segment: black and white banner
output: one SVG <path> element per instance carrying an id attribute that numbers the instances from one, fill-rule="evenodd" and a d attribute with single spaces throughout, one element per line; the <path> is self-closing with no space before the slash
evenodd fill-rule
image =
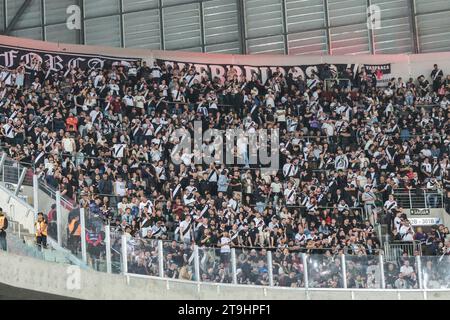
<path id="1" fill-rule="evenodd" d="M 243 73 L 249 81 L 255 72 L 263 83 L 275 72 L 280 72 L 284 75 L 292 74 L 294 78 L 301 76 L 304 80 L 315 79 L 325 80 L 327 78 L 341 77 L 347 68 L 351 68 L 355 77 L 363 65 L 356 64 L 329 64 L 329 73 L 325 68 L 326 64 L 301 65 L 289 66 L 259 66 L 220 64 L 205 64 L 169 60 L 157 59 L 156 60 L 159 65 L 165 64 L 167 66 L 177 63 L 181 70 L 187 65 L 191 66 L 193 65 L 198 73 L 205 71 L 209 74 L 211 78 L 219 77 L 223 80 L 232 67 L 235 70 L 238 77 Z"/>
<path id="2" fill-rule="evenodd" d="M 364 67 L 366 71 L 367 72 L 374 73 L 376 77 L 377 81 L 377 87 L 385 87 L 389 84 L 388 83 L 392 76 L 391 73 L 391 64 L 365 64 Z"/>
<path id="3" fill-rule="evenodd" d="M 33 67 L 33 61 L 38 61 L 42 62 L 42 66 L 47 66 L 47 70 L 51 72 L 58 72 L 62 70 L 66 70 L 71 67 L 76 67 L 88 70 L 91 69 L 102 69 L 106 64 L 113 65 L 122 64 L 120 65 L 128 66 L 132 62 L 140 61 L 140 58 L 130 58 L 114 57 L 101 55 L 57 52 L 51 51 L 36 50 L 32 49 L 0 45 L 0 66 L 9 69 L 13 69 L 19 66 L 20 62 L 23 61 L 26 69 L 29 70 Z"/>
<path id="4" fill-rule="evenodd" d="M 325 78 L 331 78 L 346 79 L 344 73 L 347 69 L 351 69 L 354 77 L 363 70 L 375 72 L 378 80 L 376 86 L 386 86 L 391 76 L 391 64 L 385 64 L 373 65 L 352 63 L 350 64 L 328 64 L 329 72 L 326 69 L 326 63 L 304 65 L 284 66 L 257 66 L 229 64 L 210 64 L 194 63 L 170 60 L 156 59 L 159 65 L 173 66 L 174 62 L 182 69 L 187 65 L 195 68 L 198 73 L 206 72 L 211 78 L 218 77 L 223 81 L 232 67 L 235 70 L 238 77 L 244 74 L 248 80 L 252 78 L 252 75 L 256 73 L 258 77 L 263 83 L 275 72 L 280 72 L 284 75 L 291 73 L 294 78 L 301 76 L 305 80 L 312 80 L 316 79 L 325 80 Z"/>

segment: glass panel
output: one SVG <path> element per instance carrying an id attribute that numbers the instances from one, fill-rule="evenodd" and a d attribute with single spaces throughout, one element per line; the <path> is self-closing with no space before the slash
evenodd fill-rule
<path id="1" fill-rule="evenodd" d="M 402 257 L 397 261 L 390 261 L 385 263 L 384 270 L 385 275 L 386 289 L 417 289 L 418 287 L 417 269 L 415 263 L 415 257 Z"/>
<path id="2" fill-rule="evenodd" d="M 236 258 L 237 280 L 238 284 L 262 285 L 269 286 L 269 279 L 267 259 L 267 249 L 236 249 Z"/>
<path id="3" fill-rule="evenodd" d="M 188 280 L 193 280 L 194 274 L 194 266 L 193 245 L 191 244 L 178 243 L 175 241 L 165 241 L 163 244 L 164 268 L 165 275 L 164 276 L 168 278 Z"/>
<path id="4" fill-rule="evenodd" d="M 309 287 L 314 288 L 343 288 L 342 270 L 341 261 L 341 257 L 338 255 L 331 255 L 328 250 L 326 254 L 317 254 L 309 255 L 307 259 L 308 267 L 308 275 Z"/>
<path id="5" fill-rule="evenodd" d="M 74 255 L 80 259 L 82 259 L 81 246 L 81 234 L 80 211 L 80 207 L 71 208 L 65 200 L 61 200 L 61 212 L 62 210 L 61 219 L 62 247 L 70 250 Z"/>
<path id="6" fill-rule="evenodd" d="M 121 232 L 111 227 L 111 233 L 110 231 L 111 241 L 111 265 L 112 273 L 116 274 L 120 274 L 122 271 L 122 251 Z"/>
<path id="7" fill-rule="evenodd" d="M 87 208 L 85 210 L 85 219 L 86 245 L 87 261 L 88 265 L 95 270 L 103 272 L 107 272 L 106 257 L 105 234 L 105 221 L 100 217 L 94 214 Z"/>
<path id="8" fill-rule="evenodd" d="M 221 252 L 219 248 L 199 248 L 198 253 L 199 253 L 200 269 L 200 278 L 202 282 L 233 283 L 233 272 L 231 264 L 231 254 L 226 252 Z"/>
<path id="9" fill-rule="evenodd" d="M 200 276 L 202 282 L 232 283 L 232 276 L 231 253 L 229 252 L 221 252 L 221 248 L 199 248 L 199 254 Z M 238 250 L 236 250 L 236 258 L 238 258 Z"/>
<path id="10" fill-rule="evenodd" d="M 380 268 L 378 264 L 378 256 L 368 255 L 346 255 L 346 266 L 347 288 L 381 288 L 381 275 Z"/>
<path id="11" fill-rule="evenodd" d="M 128 264 L 128 272 L 133 273 L 152 276 L 161 276 L 159 273 L 158 244 L 158 240 L 150 239 L 141 239 L 135 238 L 132 242 L 128 247 L 131 252 L 128 252 L 127 262 Z"/>
<path id="12" fill-rule="evenodd" d="M 56 242 L 58 238 L 57 229 L 57 221 L 56 202 L 55 198 L 56 198 L 55 192 L 48 187 L 43 180 L 38 180 L 38 186 L 39 184 L 38 193 L 38 199 L 39 197 L 38 206 L 38 211 L 43 212 L 47 219 L 48 223 L 48 237 L 52 238 Z"/>
<path id="13" fill-rule="evenodd" d="M 277 250 L 272 253 L 273 270 L 274 286 L 291 287 L 304 287 L 304 267 L 301 252 L 291 252 L 287 249 L 282 250 Z"/>
<path id="14" fill-rule="evenodd" d="M 450 256 L 446 255 L 447 256 L 425 256 L 421 257 L 422 270 L 424 286 L 425 289 L 446 289 L 450 288 Z"/>

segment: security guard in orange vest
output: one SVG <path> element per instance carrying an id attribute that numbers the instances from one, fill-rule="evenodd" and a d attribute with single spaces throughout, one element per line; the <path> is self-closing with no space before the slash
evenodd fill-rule
<path id="1" fill-rule="evenodd" d="M 75 215 L 72 219 L 69 224 L 68 229 L 69 233 L 68 238 L 68 245 L 70 249 L 73 254 L 77 254 L 81 241 L 81 228 L 80 219 L 79 215 Z"/>
<path id="2" fill-rule="evenodd" d="M 36 242 L 38 246 L 40 249 L 48 247 L 47 246 L 47 233 L 48 225 L 44 218 L 43 212 L 39 212 L 37 221 L 35 222 L 35 226 L 36 234 L 35 232 L 36 238 Z"/>
<path id="3" fill-rule="evenodd" d="M 1 207 L 0 210 L 0 250 L 7 251 L 7 246 L 6 233 L 5 229 L 6 230 L 8 226 L 8 221 Z"/>

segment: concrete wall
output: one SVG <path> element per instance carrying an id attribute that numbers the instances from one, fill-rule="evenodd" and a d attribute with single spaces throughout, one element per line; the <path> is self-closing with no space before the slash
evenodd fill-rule
<path id="1" fill-rule="evenodd" d="M 31 232 L 34 232 L 34 225 L 35 217 L 34 208 L 17 197 L 11 194 L 11 192 L 4 187 L 0 185 L 0 206 L 6 214 L 14 220 L 20 222 L 24 228 Z"/>
<path id="2" fill-rule="evenodd" d="M 82 299 L 167 299 L 174 300 L 197 299 L 228 300 L 269 300 L 340 299 L 348 300 L 353 299 L 387 299 L 391 300 L 404 299 L 418 300 L 427 299 L 450 299 L 450 290 L 430 290 L 426 292 L 419 290 L 381 290 L 309 289 L 275 288 L 251 286 L 241 286 L 213 284 L 198 284 L 194 282 L 164 279 L 152 277 L 115 275 L 86 270 L 81 270 L 69 265 L 52 263 L 6 253 L 0 251 L 0 282 L 9 285 L 30 290 L 34 290 L 51 294 Z M 79 277 L 79 289 L 69 289 L 71 285 L 76 285 L 77 273 Z"/>

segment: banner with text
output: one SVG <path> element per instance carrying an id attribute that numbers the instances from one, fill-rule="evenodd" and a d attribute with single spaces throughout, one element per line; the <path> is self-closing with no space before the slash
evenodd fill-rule
<path id="1" fill-rule="evenodd" d="M 207 72 L 211 78 L 218 77 L 223 81 L 232 67 L 235 70 L 238 77 L 243 74 L 245 75 L 247 79 L 251 79 L 253 74 L 256 74 L 263 83 L 275 72 L 280 72 L 285 75 L 292 73 L 294 78 L 301 76 L 305 80 L 316 79 L 325 80 L 325 78 L 343 77 L 346 69 L 351 69 L 354 77 L 364 69 L 365 64 L 328 64 L 329 69 L 328 71 L 325 64 L 300 65 L 290 66 L 261 66 L 241 65 L 219 64 L 209 64 L 195 63 L 184 61 L 179 61 L 156 59 L 156 62 L 160 65 L 172 66 L 176 63 L 182 69 L 187 65 L 194 66 L 198 73 Z M 387 67 L 390 73 L 391 68 L 390 64 L 386 64 Z"/>
<path id="2" fill-rule="evenodd" d="M 29 49 L 17 47 L 3 46 L 0 45 L 0 66 L 9 69 L 13 69 L 19 66 L 20 62 L 23 61 L 26 69 L 29 70 L 33 68 L 33 61 L 40 61 L 43 66 L 47 66 L 46 70 L 53 72 L 58 72 L 62 70 L 66 70 L 71 67 L 76 67 L 89 70 L 90 69 L 100 69 L 107 65 L 115 65 L 119 64 L 127 66 L 132 62 L 140 61 L 140 58 L 129 58 L 113 57 L 101 55 L 70 53 L 66 53 Z"/>
<path id="3" fill-rule="evenodd" d="M 391 70 L 391 65 L 389 64 L 365 64 L 364 67 L 366 72 L 369 73 L 374 73 L 376 77 L 377 81 L 377 87 L 385 87 L 389 84 L 388 83 L 392 77 Z"/>

